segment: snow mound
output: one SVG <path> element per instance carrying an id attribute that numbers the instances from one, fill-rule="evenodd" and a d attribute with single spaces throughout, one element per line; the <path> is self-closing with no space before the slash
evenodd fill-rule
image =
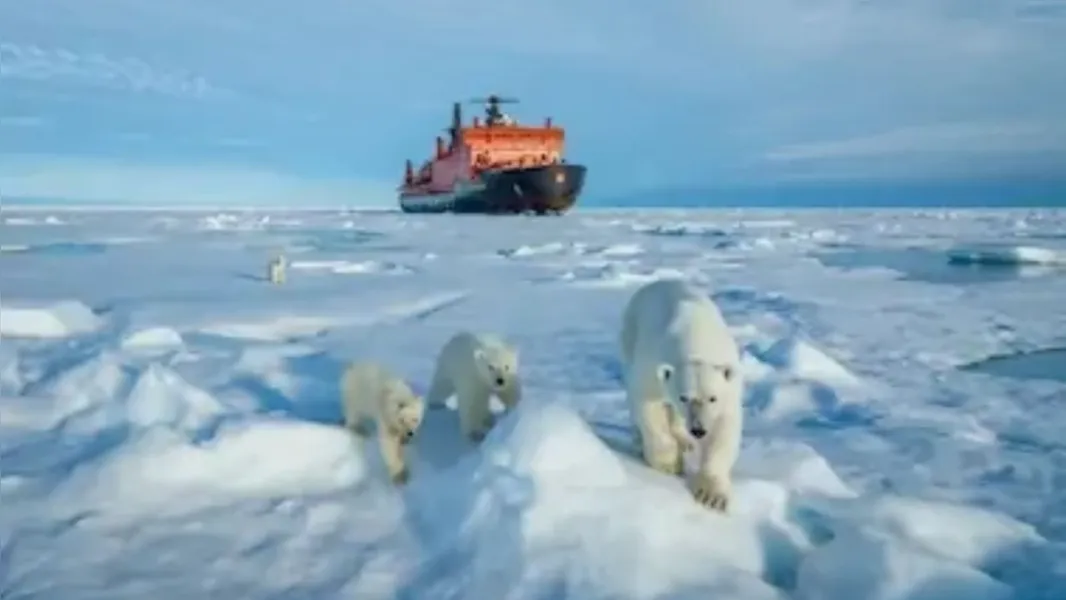
<path id="1" fill-rule="evenodd" d="M 185 342 L 180 333 L 168 327 L 154 327 L 136 331 L 123 339 L 121 343 L 122 349 L 127 350 L 145 352 L 163 351 L 181 347 Z"/>
<path id="2" fill-rule="evenodd" d="M 562 242 L 551 242 L 539 245 L 524 245 L 513 248 L 499 250 L 498 253 L 501 256 L 512 258 L 559 254 L 564 253 L 573 246 Z"/>
<path id="3" fill-rule="evenodd" d="M 604 256 L 637 256 L 645 253 L 643 247 L 638 244 L 613 244 L 596 249 L 593 253 Z"/>
<path id="4" fill-rule="evenodd" d="M 205 391 L 190 384 L 173 371 L 154 362 L 140 374 L 128 395 L 125 408 L 128 421 L 132 425 L 143 428 L 160 426 L 194 434 L 205 430 L 225 414 L 226 409 L 219 401 Z"/>
<path id="5" fill-rule="evenodd" d="M 99 463 L 84 467 L 72 475 L 57 493 L 55 500 L 76 512 L 89 511 L 99 518 L 124 520 L 149 517 L 176 516 L 252 498 L 274 499 L 327 493 L 355 485 L 364 477 L 365 465 L 349 433 L 341 428 L 305 422 L 263 419 L 244 422 L 223 428 L 211 441 L 195 446 L 173 431 L 156 430 L 116 449 Z"/>
<path id="6" fill-rule="evenodd" d="M 611 450 L 577 414 L 562 404 L 529 402 L 500 420 L 481 446 L 450 467 L 435 471 L 420 469 L 410 485 L 407 507 L 414 532 L 428 550 L 407 591 L 415 597 L 457 598 L 457 581 L 462 581 L 462 597 L 545 597 L 552 590 L 566 589 L 565 597 L 595 598 L 712 597 L 761 598 L 935 598 L 942 600 L 1001 598 L 1012 590 L 987 573 L 1022 545 L 1043 542 L 1032 528 L 998 513 L 956 505 L 893 497 L 863 496 L 850 489 L 815 450 L 798 443 L 756 441 L 746 445 L 740 459 L 732 513 L 725 516 L 696 505 L 682 481 L 652 471 L 631 456 Z"/>
<path id="7" fill-rule="evenodd" d="M 39 396 L 52 399 L 47 408 L 49 418 L 43 422 L 50 427 L 61 424 L 64 431 L 71 433 L 94 433 L 111 425 L 120 419 L 120 407 L 114 404 L 114 399 L 130 386 L 130 377 L 118 359 L 110 353 L 103 353 L 51 377 L 30 377 L 38 382 L 32 389 Z"/>
<path id="8" fill-rule="evenodd" d="M 203 230 L 218 231 L 249 231 L 260 230 L 266 227 L 270 222 L 269 215 L 260 216 L 250 215 L 239 215 L 228 213 L 217 213 L 219 214 L 205 216 L 199 219 L 198 228 Z"/>
<path id="9" fill-rule="evenodd" d="M 796 378 L 823 382 L 828 384 L 844 386 L 859 386 L 862 382 L 844 366 L 824 352 L 813 345 L 797 337 L 787 337 L 777 341 L 758 354 L 759 358 L 779 371 L 784 372 Z"/>
<path id="10" fill-rule="evenodd" d="M 27 226 L 46 225 L 53 226 L 66 224 L 64 221 L 53 215 L 49 215 L 43 218 L 23 217 L 6 217 L 3 222 L 5 225 L 18 226 Z"/>
<path id="11" fill-rule="evenodd" d="M 983 568 L 995 563 L 1016 548 L 1039 545 L 1043 540 L 1033 527 L 1002 514 L 974 507 L 895 496 L 885 496 L 858 503 L 828 504 L 823 507 L 843 521 L 899 539 L 932 555 L 978 568 Z"/>
<path id="12" fill-rule="evenodd" d="M 41 307 L 22 307 L 7 305 L 0 305 L 0 335 L 4 336 L 30 338 L 61 338 L 93 332 L 102 327 L 104 321 L 85 305 L 77 301 L 64 301 Z"/>
<path id="13" fill-rule="evenodd" d="M 258 321 L 217 323 L 200 328 L 201 333 L 243 340 L 267 342 L 280 342 L 298 338 L 314 336 L 322 333 L 334 324 L 333 320 L 320 317 L 280 316 L 272 318 L 268 317 Z"/>
<path id="14" fill-rule="evenodd" d="M 6 345 L 0 342 L 0 396 L 7 395 L 14 395 L 20 392 L 25 382 L 21 370 L 20 358 L 18 352 L 10 345 Z"/>
<path id="15" fill-rule="evenodd" d="M 744 374 L 749 383 L 750 405 L 765 419 L 774 420 L 815 415 L 836 416 L 842 411 L 853 406 L 866 388 L 864 382 L 835 359 L 810 343 L 794 336 L 789 336 L 777 340 L 764 347 L 753 344 L 748 346 L 743 357 Z"/>
<path id="16" fill-rule="evenodd" d="M 811 494 L 829 498 L 855 498 L 859 495 L 849 487 L 836 473 L 826 459 L 811 447 L 801 443 L 767 439 L 754 439 L 746 443 L 738 460 L 737 471 L 747 476 L 781 483 L 788 489 L 800 494 Z"/>
<path id="17" fill-rule="evenodd" d="M 738 227 L 746 229 L 774 229 L 793 228 L 798 225 L 794 220 L 786 219 L 767 219 L 749 220 L 748 219 L 738 221 Z"/>
<path id="18" fill-rule="evenodd" d="M 697 506 L 679 482 L 651 472 L 609 449 L 574 411 L 561 405 L 525 403 L 494 427 L 479 451 L 448 469 L 413 479 L 409 504 L 418 531 L 434 551 L 414 578 L 414 597 L 455 597 L 457 577 L 464 582 L 461 598 L 504 597 L 520 588 L 523 597 L 542 597 L 552 590 L 567 590 L 566 598 L 648 598 L 674 594 L 718 594 L 748 598 L 781 598 L 780 592 L 760 578 L 767 565 L 760 531 L 744 519 L 729 519 Z"/>
<path id="19" fill-rule="evenodd" d="M 800 567 L 796 596 L 803 600 L 835 600 L 845 598 L 860 598 L 871 600 L 1003 600 L 1013 597 L 1011 589 L 982 572 L 920 551 L 899 540 L 860 530 L 846 532 L 813 553 Z"/>
<path id="20" fill-rule="evenodd" d="M 949 262 L 956 264 L 1001 266 L 1066 266 L 1066 254 L 1060 251 L 1046 248 L 1031 246 L 988 246 L 954 247 L 948 251 Z"/>
<path id="21" fill-rule="evenodd" d="M 730 234 L 720 227 L 707 224 L 691 223 L 676 223 L 674 224 L 661 224 L 655 225 L 637 224 L 632 226 L 632 231 L 646 235 L 675 237 L 684 236 L 707 237 L 721 238 L 726 237 Z"/>
<path id="22" fill-rule="evenodd" d="M 513 248 L 503 249 L 496 252 L 501 256 L 509 258 L 519 258 L 556 255 L 619 257 L 626 256 L 636 256 L 645 253 L 643 247 L 638 244 L 628 243 L 620 243 L 601 246 L 595 246 L 580 242 L 552 242 L 539 245 L 524 245 Z"/>
<path id="23" fill-rule="evenodd" d="M 41 379 L 31 390 L 39 400 L 36 404 L 43 429 L 57 428 L 61 433 L 77 435 L 94 435 L 117 428 L 143 429 L 160 427 L 182 432 L 188 436 L 200 436 L 231 411 L 206 391 L 188 382 L 172 369 L 154 362 L 141 369 L 136 369 L 123 364 L 115 354 L 103 353 L 53 377 Z"/>
<path id="24" fill-rule="evenodd" d="M 556 279 L 576 287 L 607 288 L 621 288 L 634 287 L 664 278 L 676 278 L 685 277 L 685 273 L 677 269 L 665 268 L 643 268 L 620 262 L 605 262 L 601 263 L 588 263 L 565 271 Z"/>
<path id="25" fill-rule="evenodd" d="M 293 270 L 316 271 L 324 271 L 336 274 L 378 274 L 401 275 L 411 274 L 415 272 L 411 267 L 397 263 L 373 261 L 359 261 L 328 260 L 324 261 L 294 261 L 289 265 Z"/>

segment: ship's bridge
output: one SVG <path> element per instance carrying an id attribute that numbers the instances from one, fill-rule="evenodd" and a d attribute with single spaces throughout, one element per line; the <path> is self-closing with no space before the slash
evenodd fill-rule
<path id="1" fill-rule="evenodd" d="M 508 167 L 527 167 L 559 163 L 565 152 L 565 130 L 552 125 L 550 119 L 546 120 L 543 127 L 535 127 L 520 125 L 512 118 L 502 113 L 495 123 L 482 125 L 475 117 L 472 126 L 462 128 L 462 140 L 469 147 L 472 164 L 476 169 Z"/>

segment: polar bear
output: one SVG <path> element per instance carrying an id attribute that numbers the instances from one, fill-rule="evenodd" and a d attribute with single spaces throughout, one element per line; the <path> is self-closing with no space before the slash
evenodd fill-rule
<path id="1" fill-rule="evenodd" d="M 693 484 L 693 494 L 698 502 L 720 511 L 727 511 L 732 489 L 731 473 L 739 453 L 743 421 L 742 399 L 743 389 L 739 348 L 716 305 L 700 290 L 680 279 L 661 279 L 644 285 L 633 294 L 624 310 L 620 341 L 627 397 L 636 436 L 646 462 L 656 470 L 679 475 L 683 473 L 683 451 L 699 445 L 702 451 Z"/>
<path id="2" fill-rule="evenodd" d="M 286 269 L 288 265 L 286 258 L 283 254 L 278 254 L 271 259 L 268 263 L 267 276 L 269 281 L 274 284 L 284 284 L 286 279 Z"/>
<path id="3" fill-rule="evenodd" d="M 352 363 L 345 370 L 341 379 L 344 426 L 360 437 L 367 437 L 370 432 L 369 422 L 374 421 L 381 454 L 391 479 L 396 484 L 404 484 L 410 475 L 402 447 L 411 441 L 421 425 L 424 414 L 425 401 L 413 392 L 406 382 L 379 364 L 371 363 Z"/>
<path id="4" fill-rule="evenodd" d="M 442 348 L 437 358 L 431 385 L 426 397 L 427 404 L 431 406 L 443 404 L 452 394 L 456 395 L 462 435 L 475 442 L 480 442 L 495 423 L 490 408 L 490 397 L 495 394 L 509 411 L 516 406 L 521 396 L 521 382 L 519 376 L 519 355 L 516 349 L 498 336 L 461 331 L 453 336 Z"/>

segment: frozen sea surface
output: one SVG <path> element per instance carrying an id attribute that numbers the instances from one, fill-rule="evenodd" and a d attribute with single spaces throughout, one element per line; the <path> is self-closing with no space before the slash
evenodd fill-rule
<path id="1" fill-rule="evenodd" d="M 1060 211 L 665 211 L 577 212 L 561 218 L 418 217 L 389 213 L 4 210 L 0 217 L 0 596 L 6 600 L 108 598 L 385 599 L 777 599 L 954 600 L 1063 598 L 1066 590 L 1066 214 Z M 695 506 L 681 480 L 655 474 L 633 459 L 616 349 L 621 307 L 637 285 L 678 274 L 699 283 L 721 306 L 745 349 L 747 421 L 733 512 L 725 517 Z M 338 426 L 337 378 L 345 361 L 365 357 L 389 363 L 424 391 L 439 346 L 458 329 L 499 331 L 520 347 L 526 392 L 522 408 L 504 417 L 479 448 L 460 441 L 453 411 L 432 410 L 413 450 L 413 479 L 401 490 L 385 483 L 376 449 L 358 444 Z M 286 285 L 264 282 L 267 259 L 280 250 L 292 261 Z"/>

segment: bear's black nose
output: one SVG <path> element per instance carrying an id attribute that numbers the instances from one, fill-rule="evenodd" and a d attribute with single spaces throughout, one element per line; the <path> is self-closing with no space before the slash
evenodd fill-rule
<path id="1" fill-rule="evenodd" d="M 691 433 L 695 438 L 700 439 L 706 435 L 706 430 L 701 426 L 692 426 L 690 430 Z"/>
<path id="2" fill-rule="evenodd" d="M 505 382 L 503 378 L 502 377 L 498 377 L 497 376 L 496 381 L 497 386 L 503 386 Z"/>

